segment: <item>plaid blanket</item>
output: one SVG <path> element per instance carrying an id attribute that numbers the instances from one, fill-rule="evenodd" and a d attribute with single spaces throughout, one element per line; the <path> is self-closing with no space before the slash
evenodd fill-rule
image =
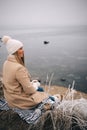
<path id="1" fill-rule="evenodd" d="M 18 113 L 19 116 L 29 124 L 32 124 L 30 123 L 35 124 L 37 122 L 40 117 L 46 110 L 44 110 L 44 105 L 48 103 L 50 104 L 52 110 L 53 108 L 54 110 L 54 106 L 56 106 L 55 102 L 53 101 L 49 98 L 44 100 L 41 102 L 41 103 L 31 109 L 24 109 L 14 108 L 12 109 L 8 106 L 8 104 L 5 99 L 0 99 L 0 110 L 6 110 L 6 111 L 11 109 L 11 110 L 15 111 L 14 112 Z"/>

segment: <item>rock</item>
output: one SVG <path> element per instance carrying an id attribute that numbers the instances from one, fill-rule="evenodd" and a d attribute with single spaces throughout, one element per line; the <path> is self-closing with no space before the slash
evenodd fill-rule
<path id="1" fill-rule="evenodd" d="M 44 41 L 44 44 L 49 44 L 49 41 Z"/>
<path id="2" fill-rule="evenodd" d="M 12 110 L 7 110 L 9 111 L 0 111 L 0 130 L 28 130 L 29 125 L 24 121 L 20 118 L 18 114 L 13 112 Z"/>
<path id="3" fill-rule="evenodd" d="M 7 111 L 0 111 L 0 130 L 72 130 L 70 129 L 75 130 L 83 130 L 83 128 L 81 129 L 80 125 L 79 127 L 79 122 L 76 122 L 79 120 L 74 120 L 74 116 L 73 114 L 70 118 L 67 114 L 67 117 L 63 112 L 59 111 L 58 113 L 54 111 L 53 112 L 51 111 L 47 111 L 39 120 L 36 124 L 28 124 L 23 120 L 21 119 L 17 113 L 15 113 L 11 110 Z M 84 130 L 86 130 L 86 125 L 85 127 L 83 123 Z M 73 119 L 72 117 L 73 115 Z"/>

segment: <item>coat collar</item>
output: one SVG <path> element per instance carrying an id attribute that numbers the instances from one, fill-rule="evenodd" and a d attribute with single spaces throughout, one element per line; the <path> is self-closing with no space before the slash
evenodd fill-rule
<path id="1" fill-rule="evenodd" d="M 13 62 L 17 62 L 17 61 L 14 55 L 9 55 L 7 58 L 7 60 Z"/>

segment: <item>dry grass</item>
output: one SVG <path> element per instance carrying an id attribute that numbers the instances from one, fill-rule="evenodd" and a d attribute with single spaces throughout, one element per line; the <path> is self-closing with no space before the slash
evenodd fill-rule
<path id="1" fill-rule="evenodd" d="M 66 95 L 66 93 L 68 90 L 68 88 L 61 86 L 50 86 L 50 89 L 49 94 L 53 95 L 56 94 Z M 74 99 L 77 99 L 82 98 L 82 97 L 87 99 L 87 94 L 79 91 L 75 91 L 77 92 L 74 94 Z M 44 88 L 46 92 L 48 92 L 49 86 L 43 86 L 43 88 Z"/>
<path id="2" fill-rule="evenodd" d="M 73 88 L 74 88 L 72 84 L 72 87 L 72 88 L 67 88 L 62 86 L 44 86 L 43 84 L 44 91 L 50 94 L 48 95 L 53 95 L 58 94 L 63 95 L 64 98 L 63 99 L 61 103 L 56 106 L 54 110 L 50 111 L 50 110 L 46 112 L 42 115 L 37 123 L 33 125 L 29 125 L 21 119 L 20 119 L 18 115 L 12 111 L 1 111 L 0 114 L 0 129 L 9 130 L 28 130 L 87 130 L 87 94 L 79 91 L 75 91 Z M 3 95 L 2 86 L 3 88 L 2 82 L 0 82 L 0 97 L 4 96 Z"/>
<path id="3" fill-rule="evenodd" d="M 33 125 L 29 125 L 21 119 L 19 117 L 17 114 L 13 113 L 13 111 L 1 111 L 0 114 L 0 129 L 3 128 L 5 130 L 24 130 L 87 130 L 87 94 L 77 91 L 71 91 L 69 90 L 71 89 L 60 86 L 43 86 L 44 90 L 51 95 L 58 94 L 62 95 L 64 96 L 64 100 L 60 103 L 61 104 L 55 107 L 57 108 L 51 111 L 48 111 L 42 115 L 38 122 L 37 123 Z M 2 91 L 2 86 L 1 89 Z"/>

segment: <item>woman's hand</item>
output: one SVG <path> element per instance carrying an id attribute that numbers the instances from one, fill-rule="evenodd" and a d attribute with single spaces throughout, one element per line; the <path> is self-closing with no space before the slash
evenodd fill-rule
<path id="1" fill-rule="evenodd" d="M 40 85 L 40 81 L 39 83 L 38 80 L 32 80 L 32 82 L 31 82 L 34 88 L 37 90 Z"/>

